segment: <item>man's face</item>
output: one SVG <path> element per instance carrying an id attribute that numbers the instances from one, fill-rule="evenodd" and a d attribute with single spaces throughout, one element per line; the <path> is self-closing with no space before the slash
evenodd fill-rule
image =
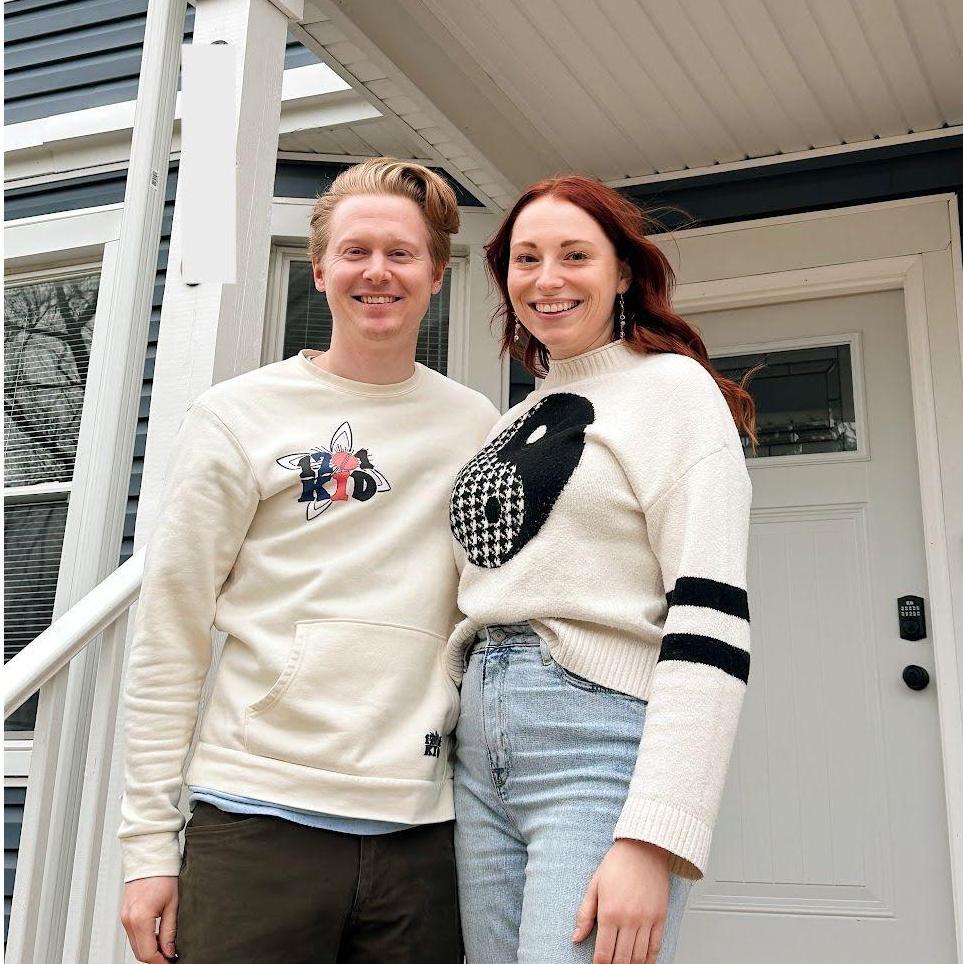
<path id="1" fill-rule="evenodd" d="M 440 290 L 445 265 L 434 266 L 429 253 L 427 228 L 419 206 L 409 198 L 389 195 L 364 195 L 345 198 L 336 205 L 331 218 L 328 246 L 321 260 L 313 263 L 316 288 L 326 294 L 338 337 L 356 343 L 372 341 L 414 342 L 432 295 Z"/>

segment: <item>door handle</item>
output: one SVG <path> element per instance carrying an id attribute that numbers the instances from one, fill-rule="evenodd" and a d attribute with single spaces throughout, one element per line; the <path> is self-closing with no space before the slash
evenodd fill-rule
<path id="1" fill-rule="evenodd" d="M 903 681 L 910 689 L 919 691 L 924 689 L 929 685 L 930 679 L 928 671 L 924 668 L 917 665 L 912 664 L 905 667 L 902 674 Z"/>

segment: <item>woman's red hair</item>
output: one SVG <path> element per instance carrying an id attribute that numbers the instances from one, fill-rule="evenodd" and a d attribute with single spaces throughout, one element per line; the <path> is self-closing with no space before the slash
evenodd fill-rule
<path id="1" fill-rule="evenodd" d="M 515 343 L 515 321 L 508 289 L 511 237 L 515 222 L 523 209 L 537 199 L 550 196 L 570 202 L 583 210 L 597 222 L 613 245 L 618 259 L 631 270 L 631 282 L 624 296 L 626 321 L 625 343 L 640 353 L 679 353 L 695 359 L 710 373 L 724 395 L 737 427 L 755 442 L 755 404 L 745 386 L 748 376 L 740 384 L 721 375 L 713 368 L 705 345 L 699 333 L 672 309 L 671 296 L 676 281 L 673 269 L 660 249 L 646 236 L 650 223 L 642 209 L 614 190 L 593 179 L 576 175 L 545 178 L 530 187 L 519 198 L 493 237 L 485 246 L 488 270 L 501 295 L 501 305 L 492 321 L 500 317 L 502 329 L 501 354 L 509 353 L 520 360 L 534 376 L 545 377 L 551 360 L 546 346 L 525 331 Z M 613 318 L 613 337 L 617 337 L 619 322 Z"/>

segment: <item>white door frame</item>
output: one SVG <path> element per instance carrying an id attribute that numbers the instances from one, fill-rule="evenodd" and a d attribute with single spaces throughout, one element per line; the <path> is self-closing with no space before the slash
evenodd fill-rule
<path id="1" fill-rule="evenodd" d="M 944 776 L 954 907 L 963 907 L 963 704 L 961 687 L 963 620 L 954 609 L 953 590 L 963 596 L 963 564 L 948 549 L 960 539 L 951 493 L 963 491 L 963 465 L 953 449 L 953 439 L 963 434 L 963 365 L 963 357 L 940 357 L 939 343 L 948 339 L 959 347 L 963 312 L 961 305 L 960 235 L 954 194 L 922 198 L 679 232 L 658 242 L 670 255 L 679 250 L 684 266 L 689 245 L 704 245 L 714 239 L 725 245 L 725 234 L 761 226 L 797 229 L 800 221 L 852 218 L 855 222 L 874 212 L 913 206 L 920 215 L 904 244 L 904 253 L 869 260 L 821 264 L 760 274 L 738 275 L 679 284 L 673 305 L 682 314 L 886 290 L 899 290 L 903 293 L 907 330 L 930 609 Z M 963 963 L 963 915 L 956 913 L 957 959 Z M 942 208 L 947 233 L 933 232 L 933 215 Z M 941 369 L 939 379 L 933 371 L 938 363 Z"/>

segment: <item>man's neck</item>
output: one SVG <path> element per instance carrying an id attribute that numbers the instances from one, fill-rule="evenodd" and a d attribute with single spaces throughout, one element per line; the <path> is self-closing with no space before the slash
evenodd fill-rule
<path id="1" fill-rule="evenodd" d="M 311 360 L 314 365 L 337 376 L 354 381 L 371 384 L 383 385 L 396 384 L 410 378 L 414 371 L 414 345 L 401 345 L 391 342 L 354 345 L 345 344 L 333 336 L 331 345 L 327 351 L 314 356 Z"/>

